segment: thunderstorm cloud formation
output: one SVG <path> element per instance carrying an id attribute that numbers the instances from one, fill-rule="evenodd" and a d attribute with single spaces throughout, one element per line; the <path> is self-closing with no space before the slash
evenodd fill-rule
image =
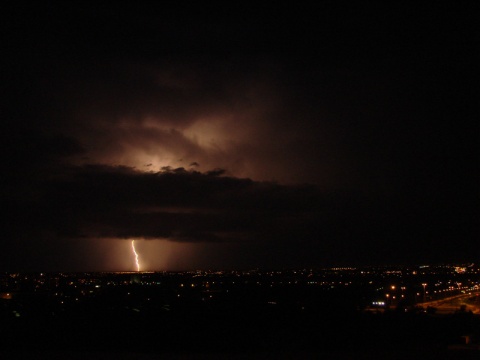
<path id="1" fill-rule="evenodd" d="M 442 6 L 412 12 L 402 6 L 387 8 L 360 6 L 347 9 L 327 2 L 307 8 L 211 8 L 207 6 L 187 10 L 170 6 L 160 10 L 151 5 L 108 7 L 46 5 L 39 8 L 10 5 L 1 29 L 5 35 L 3 64 L 0 145 L 3 168 L 1 195 L 3 208 L 0 262 L 7 269 L 122 269 L 122 254 L 111 255 L 116 246 L 128 246 L 133 238 L 141 252 L 142 243 L 163 243 L 151 255 L 169 252 L 173 260 L 151 261 L 152 268 L 283 266 L 470 260 L 479 256 L 478 128 L 472 114 L 474 56 L 470 50 L 474 41 L 469 31 L 470 12 L 461 12 L 455 20 Z"/>

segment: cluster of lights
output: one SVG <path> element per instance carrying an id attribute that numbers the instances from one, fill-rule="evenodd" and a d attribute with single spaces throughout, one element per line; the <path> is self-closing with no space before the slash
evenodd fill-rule
<path id="1" fill-rule="evenodd" d="M 372 305 L 385 306 L 385 302 L 383 301 L 376 301 L 372 302 Z"/>

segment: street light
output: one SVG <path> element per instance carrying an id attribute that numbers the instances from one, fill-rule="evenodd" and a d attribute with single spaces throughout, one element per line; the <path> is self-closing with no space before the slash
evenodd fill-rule
<path id="1" fill-rule="evenodd" d="M 426 289 L 427 283 L 422 283 L 422 284 L 424 291 L 424 301 L 423 301 L 425 304 L 426 300 Z"/>

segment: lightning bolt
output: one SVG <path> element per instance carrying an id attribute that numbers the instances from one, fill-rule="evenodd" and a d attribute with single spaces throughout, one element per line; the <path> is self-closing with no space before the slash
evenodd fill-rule
<path id="1" fill-rule="evenodd" d="M 135 256 L 135 261 L 137 269 L 137 271 L 140 271 L 139 257 L 136 251 L 135 246 L 135 240 L 132 240 L 132 249 Z"/>

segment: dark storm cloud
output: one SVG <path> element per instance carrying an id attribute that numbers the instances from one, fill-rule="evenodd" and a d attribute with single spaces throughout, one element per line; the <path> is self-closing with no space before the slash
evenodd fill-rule
<path id="1" fill-rule="evenodd" d="M 62 175 L 43 183 L 43 190 L 36 201 L 30 202 L 29 212 L 37 212 L 38 219 L 31 219 L 30 227 L 37 226 L 44 231 L 70 237 L 167 238 L 180 241 L 212 241 L 242 239 L 259 240 L 259 234 L 269 240 L 279 231 L 275 229 L 283 226 L 292 216 L 302 220 L 304 214 L 318 213 L 320 204 L 317 192 L 313 187 L 287 187 L 271 183 L 260 183 L 247 179 L 242 179 L 220 176 L 224 172 L 220 169 L 203 173 L 187 171 L 182 168 L 165 170 L 157 173 L 142 173 L 126 167 L 87 166 L 63 171 Z"/>
<path id="2" fill-rule="evenodd" d="M 453 153 L 462 153 L 461 145 L 473 146 L 475 139 L 461 127 L 449 129 L 437 124 L 451 121 L 452 110 L 461 99 L 455 89 L 463 81 L 471 64 L 466 49 L 470 38 L 463 27 L 451 29 L 443 11 L 419 9 L 405 18 L 409 10 L 401 6 L 372 9 L 360 6 L 346 9 L 332 4 L 320 4 L 316 6 L 272 9 L 259 6 L 247 12 L 245 8 L 215 9 L 202 5 L 195 14 L 168 5 L 161 13 L 148 5 L 133 9 L 121 7 L 113 11 L 108 7 L 97 6 L 94 14 L 83 5 L 75 10 L 52 6 L 41 12 L 21 8 L 23 27 L 8 27 L 10 50 L 5 61 L 12 67 L 14 104 L 9 117 L 27 104 L 31 114 L 25 126 L 49 132 L 55 131 L 77 140 L 91 160 L 105 164 L 121 164 L 138 167 L 151 162 L 157 169 L 165 165 L 177 167 L 197 161 L 206 168 L 223 167 L 233 175 L 285 182 L 311 182 L 330 187 L 372 187 L 393 191 L 412 162 L 418 168 L 432 159 L 439 165 L 446 147 Z M 449 173 L 437 167 L 423 166 L 429 176 L 443 176 Z M 32 21 L 43 14 L 45 22 Z M 463 47 L 455 41 L 463 35 Z"/>
<path id="3" fill-rule="evenodd" d="M 462 230 L 454 228 L 463 221 L 470 222 L 469 208 L 447 215 L 435 208 L 440 202 L 423 195 L 424 204 L 395 197 L 390 198 L 387 206 L 384 199 L 360 196 L 356 194 L 320 191 L 318 187 L 305 185 L 289 186 L 224 176 L 220 170 L 203 173 L 181 169 L 169 169 L 159 172 L 141 172 L 128 167 L 115 167 L 100 165 L 67 168 L 38 183 L 35 196 L 25 197 L 20 193 L 8 204 L 9 212 L 4 218 L 3 236 L 14 238 L 21 243 L 47 243 L 53 240 L 117 238 L 166 239 L 177 242 L 200 243 L 228 243 L 249 244 L 253 249 L 277 252 L 281 249 L 287 253 L 279 255 L 284 261 L 289 249 L 295 249 L 291 255 L 295 258 L 307 258 L 311 261 L 331 261 L 332 256 L 340 262 L 373 260 L 380 261 L 384 257 L 395 258 L 397 252 L 412 251 L 411 259 L 421 259 L 439 244 L 448 249 L 453 257 L 461 257 L 473 250 L 463 238 L 449 244 L 448 239 L 462 234 Z"/>
<path id="4" fill-rule="evenodd" d="M 4 258 L 23 247 L 47 246 L 55 239 L 69 249 L 71 238 L 127 237 L 161 238 L 186 242 L 249 242 L 261 258 L 280 248 L 302 265 L 330 257 L 336 261 L 384 261 L 459 258 L 478 253 L 479 214 L 478 197 L 478 123 L 473 115 L 476 60 L 471 51 L 477 42 L 471 34 L 472 12 L 437 6 L 411 9 L 400 4 L 386 6 L 356 5 L 347 8 L 339 3 L 323 2 L 307 7 L 216 7 L 203 4 L 195 9 L 169 5 L 159 9 L 152 5 L 94 5 L 63 6 L 47 3 L 35 8 L 20 4 L 7 7 L 2 24 L 3 41 L 0 146 L 3 169 L 1 197 L 8 214 L 2 218 Z"/>

